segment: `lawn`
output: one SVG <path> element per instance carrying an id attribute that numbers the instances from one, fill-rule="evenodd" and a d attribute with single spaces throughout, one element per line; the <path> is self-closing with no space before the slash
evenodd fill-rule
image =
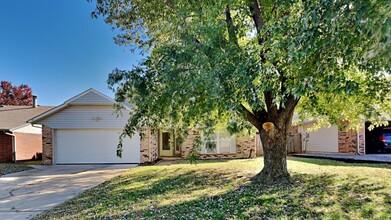
<path id="1" fill-rule="evenodd" d="M 260 186 L 251 182 L 250 178 L 260 170 L 261 158 L 248 160 L 207 161 L 194 165 L 179 163 L 170 165 L 154 166 L 142 166 L 132 169 L 120 176 L 84 192 L 80 196 L 65 203 L 36 217 L 35 219 L 385 219 L 391 219 L 391 165 L 354 164 L 325 160 L 298 158 L 289 158 L 288 166 L 296 183 L 289 187 L 274 186 L 270 187 Z"/>
<path id="2" fill-rule="evenodd" d="M 32 167 L 28 166 L 28 164 L 24 164 L 6 163 L 0 163 L 0 176 L 12 173 L 19 172 L 26 170 L 33 169 Z"/>

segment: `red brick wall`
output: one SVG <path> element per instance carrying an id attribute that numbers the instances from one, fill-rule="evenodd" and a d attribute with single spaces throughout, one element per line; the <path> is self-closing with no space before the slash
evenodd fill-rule
<path id="1" fill-rule="evenodd" d="M 7 163 L 12 162 L 13 158 L 13 152 L 12 136 L 8 135 L 7 136 L 4 132 L 0 132 L 0 163 Z"/>
<path id="2" fill-rule="evenodd" d="M 42 151 L 43 149 L 42 156 L 42 163 L 45 165 L 49 165 L 53 164 L 53 153 L 52 138 L 52 134 L 53 130 L 49 127 L 45 126 L 42 126 Z"/>
<path id="3" fill-rule="evenodd" d="M 357 132 L 354 130 L 347 130 L 347 131 L 339 129 L 338 132 L 338 152 L 341 153 L 353 154 L 357 154 Z"/>
<path id="4" fill-rule="evenodd" d="M 42 153 L 42 135 L 40 134 L 24 133 L 15 132 L 14 135 L 15 135 L 16 147 L 16 160 L 26 160 L 37 159 L 35 158 L 37 154 L 38 153 Z"/>
<path id="5" fill-rule="evenodd" d="M 250 158 L 256 157 L 256 144 L 255 135 L 248 136 L 244 135 L 243 136 L 239 135 L 238 135 L 236 139 L 236 153 L 216 154 L 200 154 L 200 158 L 202 159 L 223 158 L 247 158 L 252 157 Z M 182 144 L 181 157 L 185 158 L 192 151 L 194 142 L 197 137 L 199 138 L 200 136 L 199 132 L 197 130 L 193 130 L 188 132 L 188 136 Z"/>

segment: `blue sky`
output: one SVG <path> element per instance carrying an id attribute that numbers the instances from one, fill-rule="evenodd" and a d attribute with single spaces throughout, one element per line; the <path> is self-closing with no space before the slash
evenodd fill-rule
<path id="1" fill-rule="evenodd" d="M 109 25 L 105 24 L 102 18 L 92 19 L 90 15 L 94 8 L 94 3 L 89 3 L 85 0 L 40 0 L 36 1 L 26 0 L 1 2 L 0 11 L 0 80 L 6 80 L 16 85 L 27 84 L 32 88 L 34 94 L 38 96 L 39 105 L 57 105 L 62 103 L 67 99 L 89 88 L 94 88 L 113 98 L 113 93 L 108 89 L 106 82 L 108 75 L 114 68 L 129 69 L 142 58 L 130 52 L 127 48 L 116 45 L 113 40 L 115 34 Z"/>

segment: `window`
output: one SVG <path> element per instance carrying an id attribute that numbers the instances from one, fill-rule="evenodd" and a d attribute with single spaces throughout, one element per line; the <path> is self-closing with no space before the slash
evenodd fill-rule
<path id="1" fill-rule="evenodd" d="M 236 137 L 232 135 L 228 134 L 230 133 L 226 131 L 216 131 L 210 138 L 210 139 L 209 143 L 204 137 L 203 139 L 203 143 L 201 151 L 201 153 L 206 154 L 219 154 L 236 153 Z"/>
<path id="2" fill-rule="evenodd" d="M 165 150 L 170 150 L 170 133 L 168 132 L 162 132 L 162 149 Z"/>

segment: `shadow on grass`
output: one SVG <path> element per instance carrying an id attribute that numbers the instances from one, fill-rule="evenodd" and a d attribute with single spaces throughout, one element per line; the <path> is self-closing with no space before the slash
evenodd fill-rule
<path id="1" fill-rule="evenodd" d="M 192 165 L 205 164 L 222 163 L 228 162 L 234 160 L 240 160 L 238 159 L 233 158 L 231 159 L 216 159 L 212 158 L 214 159 L 200 159 L 195 162 L 196 163 L 191 164 L 188 160 L 184 159 L 181 159 L 169 162 L 170 161 L 161 164 L 157 164 L 160 165 L 165 166 L 174 165 L 187 164 Z M 245 160 L 244 158 L 243 161 Z"/>
<path id="2" fill-rule="evenodd" d="M 288 156 L 288 160 L 290 161 L 294 161 L 313 164 L 324 166 L 328 166 L 351 167 L 363 167 L 382 168 L 391 169 L 391 164 L 377 163 L 349 163 L 341 161 L 327 159 L 319 158 L 307 158 Z M 204 164 L 210 164 L 226 162 L 234 161 L 239 164 L 242 163 L 248 163 L 249 160 L 254 160 L 261 159 L 260 163 L 264 163 L 262 161 L 262 157 L 257 157 L 259 158 L 245 159 L 214 159 L 200 160 L 195 164 L 193 164 L 194 166 Z M 179 165 L 182 164 L 188 164 L 190 163 L 186 160 L 176 160 L 178 161 L 174 161 L 170 164 L 161 164 L 161 166 Z"/>
<path id="3" fill-rule="evenodd" d="M 110 216 L 113 218 L 136 218 L 159 219 L 163 216 L 168 219 L 189 219 L 193 218 L 202 219 L 226 219 L 230 218 L 247 219 L 279 219 L 283 218 L 296 219 L 320 219 L 324 218 L 343 219 L 348 219 L 353 214 L 363 218 L 374 218 L 374 209 L 369 204 L 374 202 L 371 197 L 373 193 L 377 192 L 383 188 L 380 186 L 366 183 L 364 179 L 354 179 L 354 182 L 350 179 L 345 182 L 338 184 L 335 178 L 329 175 L 316 176 L 312 175 L 295 175 L 296 185 L 289 187 L 277 187 L 261 188 L 253 183 L 249 183 L 237 189 L 229 191 L 223 194 L 213 196 L 205 195 L 200 198 L 189 201 L 160 206 L 150 206 L 143 209 L 132 212 L 132 209 L 126 214 Z M 190 190 L 197 190 L 198 186 L 191 185 Z M 384 205 L 386 205 L 387 199 L 384 194 Z M 389 209 L 383 216 L 391 214 Z M 163 194 L 169 192 L 164 189 Z M 171 182 L 167 179 L 162 182 Z M 174 190 L 171 186 L 167 188 Z"/>
<path id="4" fill-rule="evenodd" d="M 276 186 L 264 187 L 250 182 L 248 177 L 240 177 L 233 173 L 205 169 L 195 170 L 183 170 L 179 169 L 157 169 L 146 172 L 138 172 L 116 178 L 84 193 L 80 197 L 67 202 L 37 218 L 38 219 L 49 219 L 63 217 L 67 219 L 175 219 L 312 219 L 345 219 L 366 218 L 370 219 L 391 216 L 391 209 L 386 208 L 391 204 L 390 194 L 383 193 L 383 186 L 371 183 L 366 179 L 361 179 L 350 177 L 339 179 L 331 175 L 320 175 L 298 174 L 292 175 L 296 183 L 289 187 Z M 214 193 L 215 190 L 221 190 L 221 193 Z"/>
<path id="5" fill-rule="evenodd" d="M 288 158 L 289 161 L 294 161 L 313 164 L 324 166 L 334 166 L 353 167 L 363 167 L 382 168 L 391 169 L 391 165 L 389 164 L 375 163 L 350 163 L 339 161 L 327 159 L 319 158 L 310 158 L 292 157 L 293 156 L 289 157 Z"/>

